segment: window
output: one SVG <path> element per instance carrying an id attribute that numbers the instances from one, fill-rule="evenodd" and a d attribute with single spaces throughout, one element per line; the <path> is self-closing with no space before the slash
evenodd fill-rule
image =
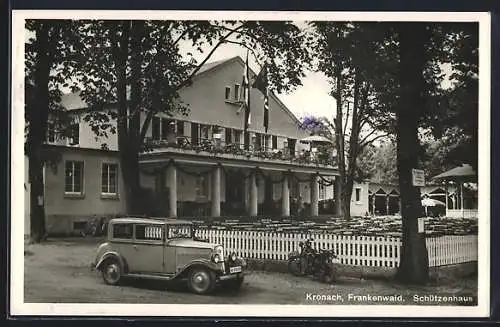
<path id="1" fill-rule="evenodd" d="M 70 137 L 69 139 L 70 145 L 78 145 L 79 143 L 79 124 L 72 124 L 70 127 Z"/>
<path id="2" fill-rule="evenodd" d="M 111 194 L 115 195 L 117 194 L 118 184 L 118 165 L 116 164 L 112 164 L 104 163 L 102 166 L 102 180 L 101 178 L 102 184 L 102 194 Z"/>
<path id="3" fill-rule="evenodd" d="M 172 121 L 162 118 L 161 121 L 161 138 L 162 140 L 166 140 L 169 132 L 170 126 L 170 122 Z"/>
<path id="4" fill-rule="evenodd" d="M 272 139 L 272 149 L 277 149 L 277 136 L 274 136 L 273 134 Z"/>
<path id="5" fill-rule="evenodd" d="M 168 238 L 191 238 L 192 236 L 192 226 L 190 225 L 171 225 L 169 226 L 168 227 Z"/>
<path id="6" fill-rule="evenodd" d="M 226 86 L 225 89 L 225 100 L 230 100 L 231 92 L 231 88 L 228 86 Z"/>
<path id="7" fill-rule="evenodd" d="M 319 198 L 323 200 L 324 199 L 326 199 L 326 186 L 324 184 L 320 184 L 319 187 Z"/>
<path id="8" fill-rule="evenodd" d="M 176 136 L 177 134 L 182 135 L 184 134 L 184 122 L 171 119 L 163 118 L 154 116 L 151 123 L 152 129 L 152 140 L 167 140 L 169 136 Z"/>
<path id="9" fill-rule="evenodd" d="M 51 142 L 51 143 L 55 142 L 55 128 L 54 123 L 50 122 L 47 125 L 47 142 Z"/>
<path id="10" fill-rule="evenodd" d="M 184 121 L 177 121 L 177 135 L 180 136 L 184 136 Z"/>
<path id="11" fill-rule="evenodd" d="M 140 240 L 163 240 L 163 226 L 161 225 L 136 225 L 135 228 L 135 239 Z"/>
<path id="12" fill-rule="evenodd" d="M 133 232 L 132 231 L 132 224 L 125 224 L 121 223 L 123 224 L 114 224 L 113 227 L 113 238 L 128 239 L 132 239 Z"/>
<path id="13" fill-rule="evenodd" d="M 207 197 L 208 195 L 208 184 L 207 177 L 205 176 L 199 176 L 196 181 L 196 193 L 197 197 Z"/>
<path id="14" fill-rule="evenodd" d="M 227 144 L 231 144 L 232 142 L 232 129 L 228 128 L 225 128 L 225 143 Z"/>
<path id="15" fill-rule="evenodd" d="M 240 86 L 239 84 L 235 84 L 234 87 L 234 100 L 237 101 L 239 100 Z"/>
<path id="16" fill-rule="evenodd" d="M 209 129 L 210 129 L 208 125 L 201 125 L 200 123 L 200 135 L 202 139 L 209 139 Z"/>
<path id="17" fill-rule="evenodd" d="M 72 194 L 83 194 L 83 175 L 84 163 L 79 161 L 66 161 L 65 166 L 65 193 Z"/>
<path id="18" fill-rule="evenodd" d="M 288 142 L 287 144 L 289 151 L 289 152 L 291 156 L 295 156 L 296 141 L 298 140 L 294 139 L 288 138 Z"/>
<path id="19" fill-rule="evenodd" d="M 242 132 L 237 130 L 235 130 L 234 133 L 234 143 L 237 144 L 241 144 L 241 136 Z"/>
<path id="20" fill-rule="evenodd" d="M 197 123 L 191 123 L 191 142 L 193 145 L 197 145 L 199 142 L 199 124 Z"/>
<path id="21" fill-rule="evenodd" d="M 356 202 L 360 202 L 361 200 L 361 188 L 356 188 L 355 191 L 355 196 Z"/>
<path id="22" fill-rule="evenodd" d="M 271 139 L 271 136 L 270 135 L 266 135 L 265 137 L 265 141 L 264 146 L 267 151 L 269 148 L 270 143 Z"/>
<path id="23" fill-rule="evenodd" d="M 152 139 L 155 140 L 160 140 L 160 124 L 161 120 L 160 117 L 153 117 L 151 124 L 152 124 Z"/>
<path id="24" fill-rule="evenodd" d="M 255 133 L 254 138 L 254 143 L 253 141 L 254 148 L 256 151 L 260 151 L 261 150 L 262 142 L 262 135 L 259 133 Z"/>

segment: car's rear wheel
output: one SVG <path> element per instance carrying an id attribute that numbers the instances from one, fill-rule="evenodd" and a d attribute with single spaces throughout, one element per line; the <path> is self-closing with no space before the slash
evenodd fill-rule
<path id="1" fill-rule="evenodd" d="M 120 265 L 118 261 L 113 259 L 109 259 L 103 264 L 102 271 L 102 276 L 105 283 L 109 285 L 116 285 L 119 283 L 122 276 L 122 270 Z"/>
<path id="2" fill-rule="evenodd" d="M 208 294 L 212 292 L 215 288 L 216 280 L 214 272 L 206 268 L 202 267 L 195 267 L 190 270 L 188 278 L 188 286 L 191 291 L 196 294 Z"/>

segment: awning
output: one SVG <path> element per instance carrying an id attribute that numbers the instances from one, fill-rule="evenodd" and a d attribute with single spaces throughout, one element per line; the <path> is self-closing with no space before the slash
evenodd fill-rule
<path id="1" fill-rule="evenodd" d="M 425 198 L 423 199 L 422 200 L 422 206 L 427 207 L 441 206 L 445 206 L 446 204 L 441 201 L 429 198 Z"/>
<path id="2" fill-rule="evenodd" d="M 452 180 L 456 179 L 477 180 L 477 174 L 474 170 L 471 165 L 465 164 L 462 165 L 454 168 L 444 172 L 431 178 L 433 180 L 446 180 L 444 179 Z"/>
<path id="3" fill-rule="evenodd" d="M 309 136 L 300 140 L 301 143 L 314 143 L 312 142 L 319 143 L 331 143 L 333 142 L 329 139 L 323 136 L 319 135 L 313 135 Z"/>

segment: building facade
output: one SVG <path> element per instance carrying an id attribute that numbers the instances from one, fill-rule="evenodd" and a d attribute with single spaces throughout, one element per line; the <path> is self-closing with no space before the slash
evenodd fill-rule
<path id="1" fill-rule="evenodd" d="M 320 214 L 320 188 L 324 180 L 333 185 L 338 182 L 338 173 L 332 153 L 318 151 L 316 145 L 299 142 L 310 133 L 301 128 L 298 120 L 276 96 L 271 94 L 269 100 L 269 128 L 265 134 L 263 123 L 264 96 L 256 87 L 250 91 L 251 121 L 247 131 L 243 131 L 244 117 L 240 96 L 244 62 L 240 57 L 234 58 L 205 65 L 193 79 L 193 83 L 180 91 L 182 102 L 190 108 L 187 115 L 164 116 L 159 114 L 152 119 L 146 135 L 147 151 L 140 154 L 140 179 L 143 197 L 142 201 L 144 214 L 175 217 L 226 216 L 259 216 L 263 215 L 284 216 L 315 216 Z M 46 148 L 56 159 L 45 167 L 45 203 L 47 229 L 49 233 L 69 233 L 84 228 L 89 218 L 125 214 L 126 207 L 116 134 L 108 133 L 107 137 L 96 137 L 91 126 L 84 118 L 88 107 L 77 94 L 66 94 L 60 103 L 70 111 L 74 119 L 69 135 L 63 137 L 53 125 L 49 123 Z M 29 195 L 29 184 L 26 179 L 26 191 Z M 336 209 L 331 207 L 328 213 L 334 213 Z M 110 124 L 116 126 L 116 122 L 111 119 Z M 29 212 L 25 219 L 29 223 Z M 256 74 L 251 72 L 251 80 Z M 29 197 L 26 203 L 29 209 Z"/>

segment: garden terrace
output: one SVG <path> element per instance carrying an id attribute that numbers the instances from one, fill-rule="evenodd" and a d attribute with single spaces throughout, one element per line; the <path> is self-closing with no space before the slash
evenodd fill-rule
<path id="1" fill-rule="evenodd" d="M 282 162 L 288 162 L 300 165 L 331 166 L 336 166 L 335 158 L 332 153 L 332 148 L 327 146 L 312 147 L 308 150 L 303 149 L 299 152 L 289 147 L 277 148 L 252 144 L 230 143 L 226 144 L 223 140 L 217 139 L 207 139 L 199 138 L 193 141 L 190 137 L 184 136 L 176 137 L 172 140 L 157 140 L 147 139 L 144 152 L 152 152 L 167 151 L 209 156 L 211 157 L 216 156 L 224 158 L 238 158 L 243 160 L 248 159 L 273 161 Z"/>
<path id="2" fill-rule="evenodd" d="M 191 219 L 199 229 L 207 229 L 237 231 L 283 232 L 292 233 L 304 233 L 308 232 L 319 233 L 326 233 L 338 235 L 371 236 L 402 237 L 402 228 L 401 217 L 397 216 L 381 216 L 379 217 L 353 217 L 348 221 L 341 218 L 312 218 L 308 220 L 296 219 L 297 218 L 285 219 L 249 217 L 233 218 L 212 218 L 205 220 L 201 220 L 197 217 Z M 425 235 L 428 237 L 434 237 L 446 235 L 477 235 L 478 227 L 477 219 L 445 218 L 447 217 L 435 218 L 429 217 L 425 219 Z"/>

